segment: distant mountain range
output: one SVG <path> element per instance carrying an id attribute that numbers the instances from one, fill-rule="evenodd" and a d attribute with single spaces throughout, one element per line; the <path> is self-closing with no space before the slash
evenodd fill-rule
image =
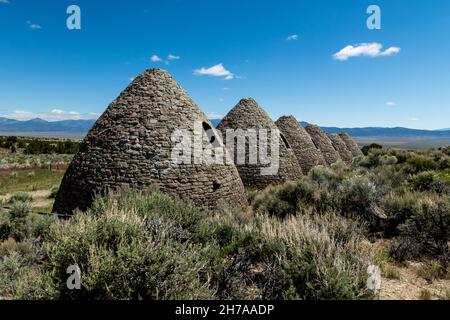
<path id="1" fill-rule="evenodd" d="M 434 130 L 427 130 L 413 129 L 401 127 L 388 128 L 382 127 L 375 127 L 353 128 L 324 127 L 321 127 L 325 132 L 337 134 L 337 133 L 346 132 L 351 136 L 366 137 L 374 137 L 378 136 L 389 137 L 401 137 L 424 136 L 450 136 L 450 129 Z M 305 122 L 301 122 L 302 126 L 306 126 L 309 124 Z"/>
<path id="2" fill-rule="evenodd" d="M 67 120 L 51 122 L 38 118 L 26 121 L 22 121 L 0 117 L 0 134 L 7 135 L 39 136 L 60 137 L 83 137 L 91 128 L 95 122 L 95 120 Z"/>
<path id="3" fill-rule="evenodd" d="M 426 130 L 412 129 L 400 127 L 391 128 L 377 127 L 351 128 L 325 127 L 321 127 L 325 132 L 335 134 L 346 132 L 351 136 L 366 137 L 374 137 L 378 136 L 389 137 L 432 136 L 450 136 L 450 129 L 432 130 Z M 221 119 L 213 119 L 211 121 L 214 126 L 216 126 L 220 123 Z M 299 122 L 304 128 L 310 123 L 304 122 Z"/>
<path id="4" fill-rule="evenodd" d="M 14 135 L 37 136 L 83 137 L 91 128 L 96 120 L 67 120 L 50 122 L 39 118 L 26 121 L 21 121 L 10 119 L 0 117 L 0 135 Z M 346 132 L 352 136 L 359 137 L 424 137 L 428 136 L 437 137 L 450 137 L 450 129 L 434 130 L 421 130 L 398 127 L 392 128 L 375 127 L 355 128 L 321 127 L 323 130 L 329 133 L 337 133 Z M 219 119 L 210 120 L 215 127 L 220 123 Z M 308 126 L 307 122 L 301 122 L 302 126 Z"/>

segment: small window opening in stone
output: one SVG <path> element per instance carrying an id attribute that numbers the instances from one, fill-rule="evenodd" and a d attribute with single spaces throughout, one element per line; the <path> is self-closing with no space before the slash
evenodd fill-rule
<path id="1" fill-rule="evenodd" d="M 311 140 L 313 143 L 316 149 L 320 151 L 320 150 L 314 140 L 311 139 Z"/>
<path id="2" fill-rule="evenodd" d="M 281 133 L 280 134 L 281 138 L 285 145 L 288 149 L 291 149 L 291 147 L 284 135 Z"/>
<path id="3" fill-rule="evenodd" d="M 216 191 L 220 189 L 221 185 L 219 182 L 215 181 L 213 183 L 213 191 Z"/>

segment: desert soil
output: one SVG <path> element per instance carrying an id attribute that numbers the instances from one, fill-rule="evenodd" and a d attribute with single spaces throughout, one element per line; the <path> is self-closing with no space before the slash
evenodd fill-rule
<path id="1" fill-rule="evenodd" d="M 450 279 L 446 279 L 435 280 L 431 283 L 429 283 L 424 279 L 418 276 L 418 271 L 421 266 L 420 263 L 409 262 L 402 266 L 396 266 L 400 274 L 400 279 L 389 279 L 383 278 L 381 286 L 380 295 L 380 300 L 419 300 L 423 290 L 429 291 L 432 299 L 445 299 L 447 293 L 450 289 Z"/>

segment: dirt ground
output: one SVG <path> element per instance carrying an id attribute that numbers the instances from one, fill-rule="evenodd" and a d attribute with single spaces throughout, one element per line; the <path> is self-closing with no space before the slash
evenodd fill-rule
<path id="1" fill-rule="evenodd" d="M 380 295 L 380 300 L 419 300 L 423 291 L 426 290 L 431 294 L 431 299 L 449 299 L 448 295 L 450 291 L 450 280 L 441 279 L 439 280 L 435 280 L 431 283 L 429 283 L 424 279 L 418 276 L 418 271 L 421 266 L 420 263 L 409 262 L 404 266 L 396 267 L 400 274 L 400 279 L 389 279 L 383 278 L 381 286 Z"/>

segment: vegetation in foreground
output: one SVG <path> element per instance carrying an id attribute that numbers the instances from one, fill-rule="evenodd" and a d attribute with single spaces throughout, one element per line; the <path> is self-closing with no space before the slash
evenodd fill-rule
<path id="1" fill-rule="evenodd" d="M 3 212 L 1 222 L 3 243 L 0 247 L 0 295 L 10 298 L 29 299 L 213 299 L 288 299 L 348 299 L 369 298 L 373 295 L 366 287 L 366 269 L 372 260 L 362 241 L 362 231 L 336 214 L 317 215 L 312 213 L 281 219 L 261 214 L 251 218 L 227 208 L 216 212 L 204 211 L 152 189 L 144 192 L 124 191 L 106 198 L 97 199 L 92 209 L 67 221 L 58 221 L 50 216 L 38 216 L 28 213 L 26 202 L 20 202 L 8 215 Z M 79 265 L 83 276 L 83 288 L 79 291 L 69 291 L 66 286 L 66 268 L 71 265 Z"/>
<path id="2" fill-rule="evenodd" d="M 377 294 L 367 289 L 367 267 L 373 264 L 380 265 L 385 278 L 398 279 L 401 273 L 388 262 L 401 263 L 408 260 L 424 262 L 417 275 L 429 281 L 449 278 L 450 194 L 449 165 L 450 148 L 421 152 L 369 148 L 364 156 L 357 158 L 351 167 L 339 162 L 330 168 L 316 167 L 302 180 L 259 191 L 249 191 L 248 196 L 253 209 L 252 214 L 225 208 L 213 211 L 205 210 L 163 194 L 154 188 L 144 191 L 123 190 L 96 200 L 92 209 L 63 222 L 50 216 L 30 214 L 29 201 L 24 195 L 13 198 L 10 211 L 0 213 L 0 298 L 20 299 L 372 299 Z M 71 265 L 79 265 L 82 275 L 82 290 L 69 291 L 66 286 L 67 268 Z M 375 252 L 373 244 L 381 239 L 388 244 L 386 250 Z M 422 298 L 431 298 L 425 292 Z"/>

